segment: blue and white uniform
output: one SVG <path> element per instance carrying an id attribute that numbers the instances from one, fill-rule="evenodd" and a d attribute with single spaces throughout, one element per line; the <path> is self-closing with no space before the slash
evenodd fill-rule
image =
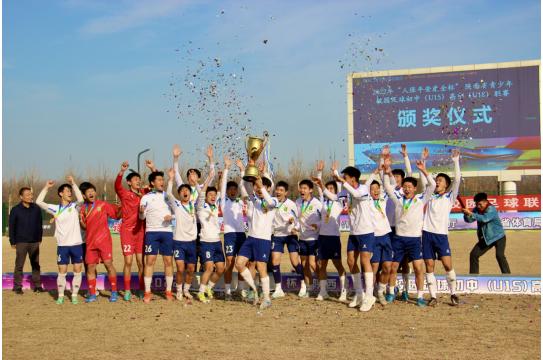
<path id="1" fill-rule="evenodd" d="M 165 220 L 165 216 L 173 214 L 166 200 L 168 196 L 166 192 L 153 190 L 142 197 L 140 201 L 140 206 L 144 208 L 143 214 L 140 211 L 140 219 L 146 219 L 145 238 L 145 255 L 155 255 L 160 254 L 163 256 L 173 256 L 173 233 L 170 221 Z"/>
<path id="2" fill-rule="evenodd" d="M 243 217 L 243 213 L 245 204 L 241 198 L 230 199 L 226 194 L 226 189 L 228 174 L 228 169 L 224 169 L 222 176 L 220 194 L 220 204 L 223 215 L 224 237 L 224 251 L 226 256 L 237 256 L 242 244 L 246 240 L 245 225 Z"/>
<path id="3" fill-rule="evenodd" d="M 289 253 L 299 252 L 299 244 L 297 235 L 291 233 L 296 226 L 296 220 L 299 216 L 297 207 L 294 201 L 287 198 L 282 202 L 278 202 L 277 208 L 275 211 L 275 216 L 273 222 L 272 246 L 271 251 L 283 253 L 286 244 Z"/>
<path id="4" fill-rule="evenodd" d="M 190 199 L 188 203 L 183 203 L 175 198 L 172 192 L 173 182 L 169 180 L 167 191 L 168 198 L 167 199 L 168 203 L 173 210 L 175 219 L 175 227 L 173 235 L 173 256 L 176 261 L 183 261 L 189 264 L 196 264 L 197 259 L 196 240 L 197 235 L 196 212 L 196 205 Z"/>

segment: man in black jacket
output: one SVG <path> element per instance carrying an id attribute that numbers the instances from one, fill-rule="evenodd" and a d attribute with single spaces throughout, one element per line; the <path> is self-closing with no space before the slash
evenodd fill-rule
<path id="1" fill-rule="evenodd" d="M 27 254 L 30 260 L 32 269 L 32 281 L 34 284 L 34 292 L 42 292 L 44 291 L 41 285 L 39 258 L 39 249 L 42 239 L 42 219 L 41 210 L 37 205 L 33 203 L 33 194 L 31 189 L 27 187 L 23 187 L 19 191 L 21 202 L 12 208 L 9 217 L 9 240 L 12 248 L 16 250 L 16 256 L 14 274 L 14 284 L 13 291 L 18 294 L 23 294 L 22 287 L 23 269 Z"/>

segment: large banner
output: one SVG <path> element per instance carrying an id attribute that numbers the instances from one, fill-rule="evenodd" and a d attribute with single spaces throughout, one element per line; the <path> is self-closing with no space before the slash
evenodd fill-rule
<path id="1" fill-rule="evenodd" d="M 533 195 L 498 195 L 496 196 L 488 195 L 488 201 L 498 209 L 498 211 L 541 211 L 541 194 L 535 194 Z M 475 207 L 475 202 L 473 201 L 473 197 L 462 197 L 461 198 L 467 208 L 471 209 Z M 452 209 L 452 212 L 461 212 L 460 202 L 457 199 Z"/>
<path id="2" fill-rule="evenodd" d="M 404 165 L 399 152 L 401 143 L 406 143 L 410 152 L 419 154 L 424 147 L 428 147 L 431 155 L 427 162 L 428 167 L 435 171 L 450 170 L 452 165 L 449 158 L 450 148 L 455 147 L 462 151 L 462 171 L 489 171 L 531 169 L 540 169 L 540 161 L 539 63 L 533 62 L 533 66 L 502 67 L 497 64 L 492 68 L 476 70 L 435 72 L 388 76 L 370 76 L 363 74 L 353 74 L 352 85 L 352 125 L 354 149 L 354 164 L 365 173 L 374 169 L 383 145 L 390 144 L 394 165 Z"/>

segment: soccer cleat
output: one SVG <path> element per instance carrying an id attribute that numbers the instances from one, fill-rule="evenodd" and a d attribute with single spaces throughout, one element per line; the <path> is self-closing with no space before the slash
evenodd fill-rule
<path id="1" fill-rule="evenodd" d="M 173 295 L 171 291 L 166 291 L 165 294 L 166 300 L 169 301 L 173 301 L 174 299 Z"/>
<path id="2" fill-rule="evenodd" d="M 176 298 L 178 301 L 182 301 L 183 299 L 183 293 L 181 292 L 177 292 L 176 294 Z"/>
<path id="3" fill-rule="evenodd" d="M 40 287 L 35 287 L 33 291 L 34 292 L 40 293 L 47 292 L 42 288 L 44 287 L 38 286 Z"/>
<path id="4" fill-rule="evenodd" d="M 309 296 L 309 295 L 306 288 L 301 288 L 298 294 L 299 297 L 302 298 L 308 298 Z"/>
<path id="5" fill-rule="evenodd" d="M 349 302 L 349 308 L 353 308 L 357 307 L 361 305 L 363 298 L 362 300 L 362 295 L 355 295 L 352 300 L 350 304 Z"/>
<path id="6" fill-rule="evenodd" d="M 214 298 L 214 292 L 212 288 L 211 287 L 207 287 L 206 292 L 206 296 L 207 294 L 208 299 L 210 299 L 210 300 Z"/>
<path id="7" fill-rule="evenodd" d="M 117 302 L 118 298 L 118 293 L 116 291 L 112 291 L 111 294 L 110 299 L 109 297 L 109 302 Z"/>
<path id="8" fill-rule="evenodd" d="M 277 289 L 277 291 L 276 289 L 272 295 L 273 300 L 274 299 L 281 298 L 286 296 L 283 290 L 281 289 Z"/>
<path id="9" fill-rule="evenodd" d="M 456 294 L 452 294 L 454 295 L 451 295 L 451 302 L 453 306 L 458 306 L 460 303 L 459 298 Z"/>
<path id="10" fill-rule="evenodd" d="M 183 296 L 190 300 L 194 298 L 193 297 L 189 291 L 187 290 L 183 292 Z"/>
<path id="11" fill-rule="evenodd" d="M 144 291 L 142 290 L 138 290 L 137 293 L 137 295 L 136 295 L 138 299 L 143 300 L 144 298 Z"/>
<path id="12" fill-rule="evenodd" d="M 85 301 L 87 303 L 96 302 L 97 300 L 97 296 L 94 294 L 92 294 L 88 296 Z"/>
<path id="13" fill-rule="evenodd" d="M 427 305 L 430 306 L 434 307 L 437 306 L 438 303 L 436 298 L 431 298 Z"/>
<path id="14" fill-rule="evenodd" d="M 124 294 L 123 300 L 124 299 L 126 301 L 130 301 L 131 299 L 131 292 L 130 290 L 126 290 Z"/>
<path id="15" fill-rule="evenodd" d="M 14 294 L 21 295 L 23 294 L 23 290 L 20 288 L 16 289 L 12 289 L 14 290 L 12 291 L 16 293 Z"/>
<path id="16" fill-rule="evenodd" d="M 360 311 L 365 312 L 370 311 L 376 301 L 376 298 L 373 296 L 365 296 L 361 306 L 360 307 Z"/>
<path id="17" fill-rule="evenodd" d="M 56 301 L 57 306 L 58 305 L 60 305 L 64 304 L 64 297 L 58 297 Z"/>
<path id="18" fill-rule="evenodd" d="M 233 294 L 225 294 L 225 299 L 223 300 L 227 301 L 231 301 L 233 300 L 232 295 Z"/>
<path id="19" fill-rule="evenodd" d="M 407 291 L 403 291 L 401 295 L 399 300 L 402 301 L 407 302 L 409 300 L 409 296 Z"/>
<path id="20" fill-rule="evenodd" d="M 323 301 L 329 298 L 329 294 L 328 293 L 322 294 L 320 292 L 316 298 L 317 301 Z"/>
<path id="21" fill-rule="evenodd" d="M 386 294 L 385 297 L 387 303 L 393 303 L 395 298 L 395 295 L 393 294 Z"/>
<path id="22" fill-rule="evenodd" d="M 77 296 L 73 297 L 72 296 L 71 303 L 75 305 L 79 304 L 79 301 Z"/>
<path id="23" fill-rule="evenodd" d="M 346 289 L 343 289 L 341 292 L 341 294 L 339 298 L 340 303 L 341 302 L 343 302 L 347 301 L 347 293 Z"/>
<path id="24" fill-rule="evenodd" d="M 384 293 L 382 292 L 378 292 L 377 297 L 378 300 L 380 304 L 384 306 L 385 305 L 387 304 L 387 301 Z"/>
<path id="25" fill-rule="evenodd" d="M 206 297 L 204 293 L 200 292 L 197 295 L 198 300 L 203 303 L 208 303 L 210 302 Z"/>
<path id="26" fill-rule="evenodd" d="M 244 289 L 243 288 L 240 292 L 240 295 L 242 299 L 246 299 L 248 296 L 248 291 Z"/>
<path id="27" fill-rule="evenodd" d="M 265 299 L 260 305 L 259 309 L 262 310 L 263 310 L 272 306 L 272 303 L 270 299 Z"/>
<path id="28" fill-rule="evenodd" d="M 145 292 L 144 295 L 143 299 L 144 303 L 149 303 L 151 302 L 152 296 L 151 292 Z"/>
<path id="29" fill-rule="evenodd" d="M 417 301 L 417 306 L 422 307 L 426 307 L 427 305 L 426 301 L 422 298 L 418 298 Z"/>

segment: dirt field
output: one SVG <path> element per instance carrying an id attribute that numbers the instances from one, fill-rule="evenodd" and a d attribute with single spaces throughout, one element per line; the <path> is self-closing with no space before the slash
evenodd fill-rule
<path id="1" fill-rule="evenodd" d="M 512 273 L 520 275 L 539 275 L 541 266 L 541 231 L 507 231 L 507 241 L 506 254 Z M 476 231 L 461 231 L 450 233 L 450 242 L 454 266 L 457 274 L 467 274 L 469 270 L 469 254 L 476 241 Z M 56 257 L 56 244 L 54 238 L 45 238 L 41 245 L 40 262 L 43 272 L 57 272 Z M 500 272 L 494 255 L 495 251 L 492 249 L 480 259 L 480 274 L 496 274 Z M 2 272 L 13 272 L 15 251 L 10 248 L 8 239 L 4 237 L 2 247 L 3 255 Z M 119 237 L 114 236 L 114 250 L 113 259 L 118 272 L 122 272 L 123 261 Z M 292 269 L 286 253 L 282 258 L 282 271 L 287 272 Z M 347 235 L 343 235 L 342 240 L 344 265 L 347 269 L 345 256 Z M 158 258 L 156 270 L 162 272 L 162 263 Z M 443 269 L 440 264 L 436 269 L 436 273 L 443 274 Z M 25 265 L 25 272 L 31 272 L 29 261 Z M 105 271 L 105 267 L 101 266 L 98 271 Z M 331 264 L 328 270 L 335 271 Z"/>
<path id="2" fill-rule="evenodd" d="M 49 294 L 24 293 L 21 297 L 5 290 L 3 296 L 3 354 L 6 359 L 48 359 L 61 358 L 96 359 L 105 358 L 112 359 L 143 358 L 166 359 L 180 358 L 191 359 L 245 359 L 249 358 L 268 359 L 288 358 L 311 359 L 399 358 L 404 359 L 517 359 L 540 358 L 540 296 L 496 296 L 468 295 L 461 297 L 462 303 L 459 307 L 448 306 L 444 296 L 439 307 L 421 309 L 412 304 L 396 303 L 383 308 L 379 305 L 367 314 L 333 301 L 318 303 L 313 299 L 299 299 L 292 295 L 274 302 L 273 307 L 260 313 L 249 304 L 216 300 L 211 303 L 186 306 L 177 301 L 170 303 L 157 298 L 149 305 L 140 302 L 111 304 L 104 298 L 92 305 L 56 305 Z"/>

